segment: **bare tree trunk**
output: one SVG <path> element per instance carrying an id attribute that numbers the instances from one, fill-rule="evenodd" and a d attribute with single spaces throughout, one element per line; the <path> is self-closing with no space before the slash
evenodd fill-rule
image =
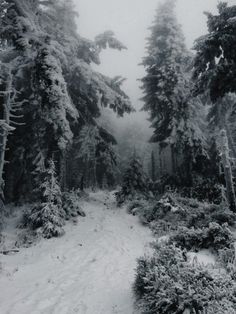
<path id="1" fill-rule="evenodd" d="M 7 143 L 7 139 L 9 131 L 11 130 L 10 123 L 10 116 L 11 100 L 12 80 L 12 76 L 10 68 L 7 77 L 6 86 L 5 97 L 3 107 L 3 119 L 0 126 L 1 127 L 0 142 L 0 211 L 3 210 L 4 206 L 4 186 L 5 184 L 3 176 L 4 173 L 5 157 Z"/>
<path id="2" fill-rule="evenodd" d="M 84 191 L 84 175 L 82 175 L 80 182 L 80 190 L 83 191 Z"/>
<path id="3" fill-rule="evenodd" d="M 61 190 L 64 192 L 66 190 L 67 186 L 66 174 L 67 162 L 67 151 L 63 151 L 60 157 L 60 182 Z"/>
<path id="4" fill-rule="evenodd" d="M 93 163 L 93 170 L 92 168 L 93 174 L 93 191 L 95 191 L 97 187 L 97 173 L 96 175 L 97 168 L 97 164 L 96 159 Z"/>
<path id="5" fill-rule="evenodd" d="M 152 151 L 151 156 L 151 173 L 152 181 L 155 182 L 156 180 L 156 169 L 155 158 L 154 151 Z"/>
<path id="6" fill-rule="evenodd" d="M 233 182 L 232 170 L 231 165 L 229 154 L 229 146 L 228 141 L 227 134 L 226 130 L 222 129 L 220 134 L 221 136 L 221 145 L 222 161 L 224 169 L 224 175 L 226 183 L 226 186 L 227 198 L 230 209 L 231 210 L 235 212 L 236 210 L 236 200 L 234 187 Z"/>
<path id="7" fill-rule="evenodd" d="M 20 110 L 22 105 L 25 101 L 18 102 L 16 101 L 17 93 L 16 89 L 13 86 L 13 77 L 11 65 L 7 64 L 6 65 L 2 65 L 0 70 L 6 73 L 6 86 L 4 91 L 0 91 L 0 93 L 4 98 L 2 106 L 3 107 L 2 116 L 0 122 L 0 211 L 4 209 L 4 184 L 5 186 L 4 177 L 4 167 L 6 163 L 5 157 L 7 145 L 8 134 L 16 129 L 11 125 L 23 125 L 20 123 L 13 120 L 23 116 L 14 114 Z"/>
<path id="8" fill-rule="evenodd" d="M 160 146 L 159 147 L 159 166 L 160 178 L 163 174 L 163 167 L 162 156 L 162 152 Z"/>
<path id="9" fill-rule="evenodd" d="M 176 159 L 176 150 L 173 146 L 172 144 L 171 146 L 171 153 L 172 169 L 172 174 L 175 175 L 177 170 Z"/>
<path id="10" fill-rule="evenodd" d="M 229 145 L 229 147 L 231 151 L 233 154 L 233 158 L 236 158 L 236 151 L 234 142 L 232 136 L 230 129 L 227 123 L 225 125 L 226 132 L 227 130 L 227 134 Z"/>

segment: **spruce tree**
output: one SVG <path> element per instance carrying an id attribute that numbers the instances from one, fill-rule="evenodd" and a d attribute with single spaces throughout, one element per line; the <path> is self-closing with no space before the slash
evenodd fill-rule
<path id="1" fill-rule="evenodd" d="M 121 190 L 118 192 L 116 194 L 117 203 L 120 205 L 127 200 L 132 200 L 138 197 L 139 198 L 145 198 L 149 196 L 149 189 L 148 185 L 149 181 L 147 176 L 144 171 L 143 168 L 142 164 L 136 153 L 133 153 L 128 166 L 124 174 L 121 186 Z"/>
<path id="2" fill-rule="evenodd" d="M 150 116 L 151 126 L 154 130 L 153 135 L 150 141 L 159 143 L 161 148 L 171 146 L 173 170 L 175 175 L 178 167 L 178 157 L 183 157 L 184 161 L 183 166 L 186 170 L 188 178 L 191 174 L 192 164 L 196 162 L 196 156 L 206 156 L 206 142 L 202 131 L 200 125 L 201 118 L 199 114 L 201 108 L 201 103 L 199 99 L 193 99 L 190 89 L 190 83 L 191 55 L 186 48 L 181 28 L 177 21 L 175 14 L 175 0 L 169 0 L 162 3 L 158 8 L 154 22 L 151 28 L 151 35 L 148 39 L 147 50 L 147 55 L 143 60 L 143 64 L 146 70 L 146 75 L 142 80 L 142 87 L 144 94 L 143 100 L 144 104 L 143 109 L 149 112 Z"/>
<path id="3" fill-rule="evenodd" d="M 236 207 L 235 195 L 233 183 L 229 146 L 235 156 L 235 150 L 232 132 L 234 130 L 229 127 L 229 122 L 235 124 L 235 102 L 234 100 L 236 89 L 235 85 L 236 81 L 236 57 L 235 53 L 236 35 L 236 6 L 229 6 L 224 2 L 218 4 L 218 14 L 214 15 L 206 13 L 208 20 L 208 34 L 197 39 L 194 47 L 197 52 L 194 62 L 194 70 L 195 88 L 194 90 L 196 95 L 203 94 L 209 94 L 212 103 L 211 104 L 209 117 L 210 125 L 215 132 L 217 139 L 220 138 L 222 161 L 226 184 L 228 202 L 231 209 L 235 211 Z"/>
<path id="4" fill-rule="evenodd" d="M 235 52 L 236 38 L 236 5 L 229 6 L 224 2 L 218 3 L 218 14 L 214 15 L 210 13 L 206 13 L 208 19 L 207 23 L 208 27 L 208 34 L 205 35 L 196 40 L 194 47 L 197 53 L 194 62 L 194 77 L 196 80 L 195 90 L 196 94 L 206 93 L 206 89 L 210 94 L 212 102 L 215 103 L 218 99 L 223 97 L 228 93 L 236 93 L 236 56 Z"/>
<path id="5" fill-rule="evenodd" d="M 6 180 L 6 192 L 8 200 L 15 200 L 27 197 L 31 200 L 34 188 L 41 184 L 41 173 L 48 159 L 54 157 L 61 187 L 63 186 L 67 156 L 70 155 L 74 140 L 78 135 L 83 125 L 96 124 L 95 120 L 100 114 L 100 106 L 108 106 L 121 116 L 126 112 L 131 112 L 132 108 L 128 98 L 121 88 L 121 80 L 109 78 L 93 70 L 91 63 L 100 63 L 99 54 L 101 50 L 107 47 L 120 50 L 125 48 L 114 36 L 113 32 L 106 32 L 96 37 L 94 41 L 83 38 L 76 31 L 76 14 L 71 1 L 7 0 L 1 3 L 0 36 L 0 61 L 12 65 L 14 77 L 13 87 L 16 91 L 16 102 L 23 101 L 24 105 L 19 113 L 23 115 L 22 124 L 9 139 L 7 157 L 10 162 L 9 166 L 5 166 Z"/>
<path id="6" fill-rule="evenodd" d="M 63 226 L 64 222 L 65 214 L 62 207 L 62 196 L 61 191 L 56 174 L 55 165 L 54 161 L 50 160 L 48 163 L 48 166 L 41 175 L 43 176 L 42 183 L 37 191 L 40 195 L 40 201 L 25 218 L 26 220 L 26 225 L 29 226 L 39 234 L 46 238 L 56 237 L 64 234 Z"/>
<path id="7" fill-rule="evenodd" d="M 86 181 L 86 185 L 88 186 L 92 185 L 94 187 L 98 186 L 97 185 L 97 146 L 101 139 L 100 137 L 98 128 L 94 126 L 90 125 L 86 125 L 81 129 L 80 136 L 78 139 L 78 153 L 76 157 L 77 158 L 81 158 L 83 163 L 84 163 L 84 172 L 82 175 Z"/>
<path id="8" fill-rule="evenodd" d="M 75 144 L 77 148 L 77 153 L 74 159 L 78 160 L 78 167 L 83 167 L 83 172 L 81 176 L 84 182 L 84 185 L 88 187 L 91 186 L 96 187 L 98 184 L 103 187 L 103 180 L 106 181 L 108 186 L 114 185 L 115 181 L 115 174 L 117 162 L 117 157 L 112 145 L 116 143 L 112 137 L 102 128 L 97 126 L 91 125 L 85 125 L 81 130 L 80 135 L 78 138 L 78 142 Z"/>
<path id="9" fill-rule="evenodd" d="M 196 50 L 196 55 L 194 61 L 194 70 L 193 77 L 195 81 L 195 85 L 194 91 L 196 95 L 203 94 L 209 94 L 210 98 L 209 125 L 214 132 L 218 132 L 222 129 L 226 129 L 230 147 L 235 159 L 236 155 L 235 147 L 233 145 L 235 113 L 235 97 L 236 89 L 235 85 L 236 79 L 236 58 L 235 54 L 236 36 L 236 5 L 232 6 L 228 6 L 225 2 L 218 5 L 218 14 L 214 15 L 210 13 L 206 13 L 208 20 L 208 33 L 195 41 L 194 49 Z"/>

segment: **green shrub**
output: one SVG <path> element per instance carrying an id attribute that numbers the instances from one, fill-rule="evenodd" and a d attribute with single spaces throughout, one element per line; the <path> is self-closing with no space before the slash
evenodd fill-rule
<path id="1" fill-rule="evenodd" d="M 210 222 L 215 222 L 221 225 L 226 223 L 230 226 L 234 226 L 236 219 L 236 214 L 232 212 L 230 212 L 228 208 L 221 205 L 204 204 L 196 210 L 189 213 L 189 217 L 187 222 L 187 226 L 190 227 L 204 227 L 208 226 Z"/>
<path id="2" fill-rule="evenodd" d="M 191 195 L 192 197 L 197 199 L 201 202 L 205 201 L 210 203 L 219 204 L 223 201 L 221 185 L 217 182 L 211 179 L 205 178 L 206 177 L 202 178 L 198 178 L 191 189 Z"/>
<path id="3" fill-rule="evenodd" d="M 197 251 L 201 249 L 212 249 L 217 251 L 221 249 L 228 248 L 232 245 L 233 241 L 234 241 L 232 232 L 228 228 L 227 224 L 220 225 L 216 223 L 210 223 L 209 226 L 201 229 L 199 227 L 198 229 L 182 227 L 176 233 L 170 237 L 170 243 L 175 243 L 179 247 L 184 248 L 188 250 L 193 250 Z"/>
<path id="4" fill-rule="evenodd" d="M 177 221 L 185 221 L 187 216 L 187 213 L 185 208 L 181 207 L 179 203 L 177 201 L 175 195 L 169 193 L 164 195 L 161 199 L 156 202 L 150 201 L 146 207 L 142 208 L 142 211 L 138 211 L 142 222 L 148 224 L 154 221 L 157 221 L 164 220 L 170 223 L 174 223 Z"/>
<path id="5" fill-rule="evenodd" d="M 218 261 L 222 267 L 224 267 L 229 273 L 233 274 L 233 277 L 236 270 L 236 263 L 235 248 L 233 244 L 228 248 L 228 247 L 219 250 L 218 253 Z"/>
<path id="6" fill-rule="evenodd" d="M 127 211 L 129 214 L 138 215 L 140 216 L 145 209 L 145 208 L 149 206 L 149 202 L 147 200 L 143 199 L 135 199 L 129 203 L 127 207 Z"/>
<path id="7" fill-rule="evenodd" d="M 150 257 L 146 257 L 139 259 L 134 287 L 134 291 L 136 298 L 138 307 L 140 308 L 142 314 L 184 314 L 186 309 L 193 313 L 200 313 L 204 311 L 207 313 L 224 314 L 235 313 L 236 309 L 235 286 L 235 282 L 231 280 L 230 276 L 215 276 L 199 266 L 192 266 L 186 261 L 185 256 L 181 250 L 172 245 L 168 246 L 157 246 L 154 256 Z"/>
<path id="8" fill-rule="evenodd" d="M 62 196 L 62 206 L 63 210 L 65 213 L 65 219 L 68 220 L 75 217 L 80 216 L 84 217 L 86 215 L 80 206 L 79 202 L 80 200 L 80 196 L 77 191 L 73 191 L 75 190 L 68 192 L 64 192 Z"/>
<path id="9" fill-rule="evenodd" d="M 154 233 L 159 233 L 158 229 L 160 225 L 171 224 L 173 230 L 180 226 L 184 226 L 189 228 L 193 227 L 198 228 L 207 227 L 212 221 L 222 225 L 226 223 L 230 226 L 235 226 L 236 214 L 232 212 L 226 207 L 223 205 L 219 205 L 202 203 L 194 199 L 179 197 L 181 196 L 171 193 L 166 193 L 162 198 L 156 201 L 151 200 L 147 201 L 136 201 L 129 206 L 129 211 L 133 211 L 133 208 L 137 208 L 136 214 L 139 215 L 141 221 L 145 224 L 149 224 L 154 231 Z"/>

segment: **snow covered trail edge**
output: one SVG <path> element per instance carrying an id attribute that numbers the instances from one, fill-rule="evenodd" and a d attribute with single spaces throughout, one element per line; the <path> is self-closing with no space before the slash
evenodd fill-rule
<path id="1" fill-rule="evenodd" d="M 8 256 L 0 256 L 3 269 L 0 275 L 0 314 L 71 314 L 75 313 L 84 314 L 131 314 L 136 313 L 133 308 L 132 285 L 134 278 L 136 263 L 136 259 L 144 254 L 148 249 L 148 243 L 153 240 L 149 229 L 140 225 L 137 218 L 127 214 L 125 209 L 116 208 L 113 193 L 100 192 L 92 193 L 89 200 L 82 204 L 87 216 L 79 219 L 78 225 L 67 224 L 66 229 L 66 235 L 60 239 L 43 240 L 37 245 L 27 249 L 21 249 L 19 254 Z"/>

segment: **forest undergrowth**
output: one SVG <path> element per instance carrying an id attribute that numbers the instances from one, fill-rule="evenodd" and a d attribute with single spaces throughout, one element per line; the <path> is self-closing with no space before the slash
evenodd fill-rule
<path id="1" fill-rule="evenodd" d="M 236 225 L 236 214 L 229 211 L 226 204 L 213 204 L 189 198 L 184 198 L 173 192 L 166 192 L 158 201 L 153 199 L 138 199 L 128 203 L 127 208 L 128 212 L 139 217 L 141 223 L 151 228 L 156 240 L 152 245 L 154 249 L 154 255 L 139 258 L 134 287 L 134 291 L 138 307 L 142 313 L 228 313 L 236 313 L 236 287 L 235 283 L 236 269 L 235 243 Z"/>

